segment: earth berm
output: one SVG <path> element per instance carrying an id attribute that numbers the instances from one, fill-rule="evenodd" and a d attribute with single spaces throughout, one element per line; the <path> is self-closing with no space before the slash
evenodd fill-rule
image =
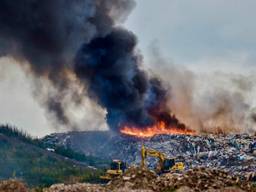
<path id="1" fill-rule="evenodd" d="M 160 176 L 156 175 L 153 171 L 146 169 L 140 169 L 136 167 L 132 167 L 127 170 L 125 174 L 113 180 L 106 185 L 96 184 L 79 183 L 75 184 L 60 184 L 52 185 L 51 187 L 43 189 L 43 192 L 175 192 L 199 192 L 203 191 L 210 192 L 256 192 L 256 186 L 250 181 L 242 180 L 237 176 L 232 176 L 222 170 L 201 168 L 192 169 L 184 172 L 185 173 L 170 173 L 164 174 Z M 35 192 L 31 189 L 27 189 L 25 185 L 20 182 L 12 180 L 0 182 L 0 192 Z"/>

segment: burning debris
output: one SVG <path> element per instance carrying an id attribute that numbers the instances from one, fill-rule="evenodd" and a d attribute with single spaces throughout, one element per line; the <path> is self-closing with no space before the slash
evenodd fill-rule
<path id="1" fill-rule="evenodd" d="M 142 128 L 131 127 L 125 126 L 125 127 L 121 129 L 121 133 L 128 136 L 131 136 L 143 138 L 150 138 L 156 135 L 195 135 L 196 133 L 196 132 L 187 128 L 185 128 L 185 126 L 176 126 L 172 128 L 173 127 L 166 126 L 165 122 L 163 122 L 161 121 L 155 125 L 141 129 Z"/>

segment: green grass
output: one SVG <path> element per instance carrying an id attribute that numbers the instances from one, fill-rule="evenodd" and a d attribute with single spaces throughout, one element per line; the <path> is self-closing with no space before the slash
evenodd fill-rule
<path id="1" fill-rule="evenodd" d="M 99 165 L 103 165 L 109 164 L 109 161 L 95 157 L 91 156 L 87 156 L 81 153 L 75 151 L 69 148 L 65 148 L 65 147 L 52 144 L 50 145 L 45 143 L 41 140 L 40 139 L 31 137 L 30 135 L 25 132 L 21 131 L 17 128 L 13 126 L 7 125 L 0 125 L 0 134 L 2 134 L 8 137 L 17 139 L 24 142 L 28 144 L 31 144 L 43 149 L 50 148 L 51 148 L 55 149 L 55 153 L 69 158 L 74 160 L 88 164 L 88 165 L 98 167 Z"/>

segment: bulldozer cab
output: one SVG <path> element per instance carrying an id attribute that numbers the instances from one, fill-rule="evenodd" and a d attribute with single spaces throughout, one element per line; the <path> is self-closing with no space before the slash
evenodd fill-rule
<path id="1" fill-rule="evenodd" d="M 112 161 L 110 165 L 110 169 L 113 170 L 119 170 L 120 168 L 120 163 L 115 161 Z"/>
<path id="2" fill-rule="evenodd" d="M 124 172 L 127 167 L 125 162 L 118 160 L 113 160 L 110 165 L 110 169 L 113 170 L 120 170 Z"/>
<path id="3" fill-rule="evenodd" d="M 125 162 L 124 162 L 120 160 L 112 160 L 112 162 L 110 164 L 110 168 L 106 171 L 105 175 L 101 176 L 100 175 L 100 179 L 105 180 L 103 181 L 108 181 L 123 174 L 127 167 Z"/>
<path id="4" fill-rule="evenodd" d="M 176 160 L 174 159 L 165 159 L 163 162 L 163 166 L 162 171 L 163 173 L 171 171 L 181 171 L 185 169 L 185 166 L 183 162 L 176 162 Z"/>

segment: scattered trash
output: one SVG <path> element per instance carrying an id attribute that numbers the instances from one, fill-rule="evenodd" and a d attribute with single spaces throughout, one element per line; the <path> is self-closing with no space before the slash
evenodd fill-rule
<path id="1" fill-rule="evenodd" d="M 111 154 L 113 157 L 117 157 L 126 161 L 130 165 L 134 164 L 139 166 L 140 162 L 140 152 L 139 150 L 142 143 L 147 147 L 157 150 L 165 154 L 169 157 L 175 157 L 185 163 L 187 169 L 201 167 L 221 169 L 231 174 L 238 175 L 243 178 L 247 173 L 256 172 L 256 156 L 252 150 L 254 148 L 256 141 L 256 136 L 250 136 L 246 134 L 240 135 L 226 135 L 228 136 L 220 135 L 197 136 L 175 135 L 159 135 L 147 140 L 142 141 L 140 140 L 131 142 L 128 138 L 121 140 L 120 138 L 120 143 L 116 145 L 118 148 L 113 150 Z M 153 158 L 149 158 L 147 166 L 154 170 L 157 164 L 157 160 Z"/>

